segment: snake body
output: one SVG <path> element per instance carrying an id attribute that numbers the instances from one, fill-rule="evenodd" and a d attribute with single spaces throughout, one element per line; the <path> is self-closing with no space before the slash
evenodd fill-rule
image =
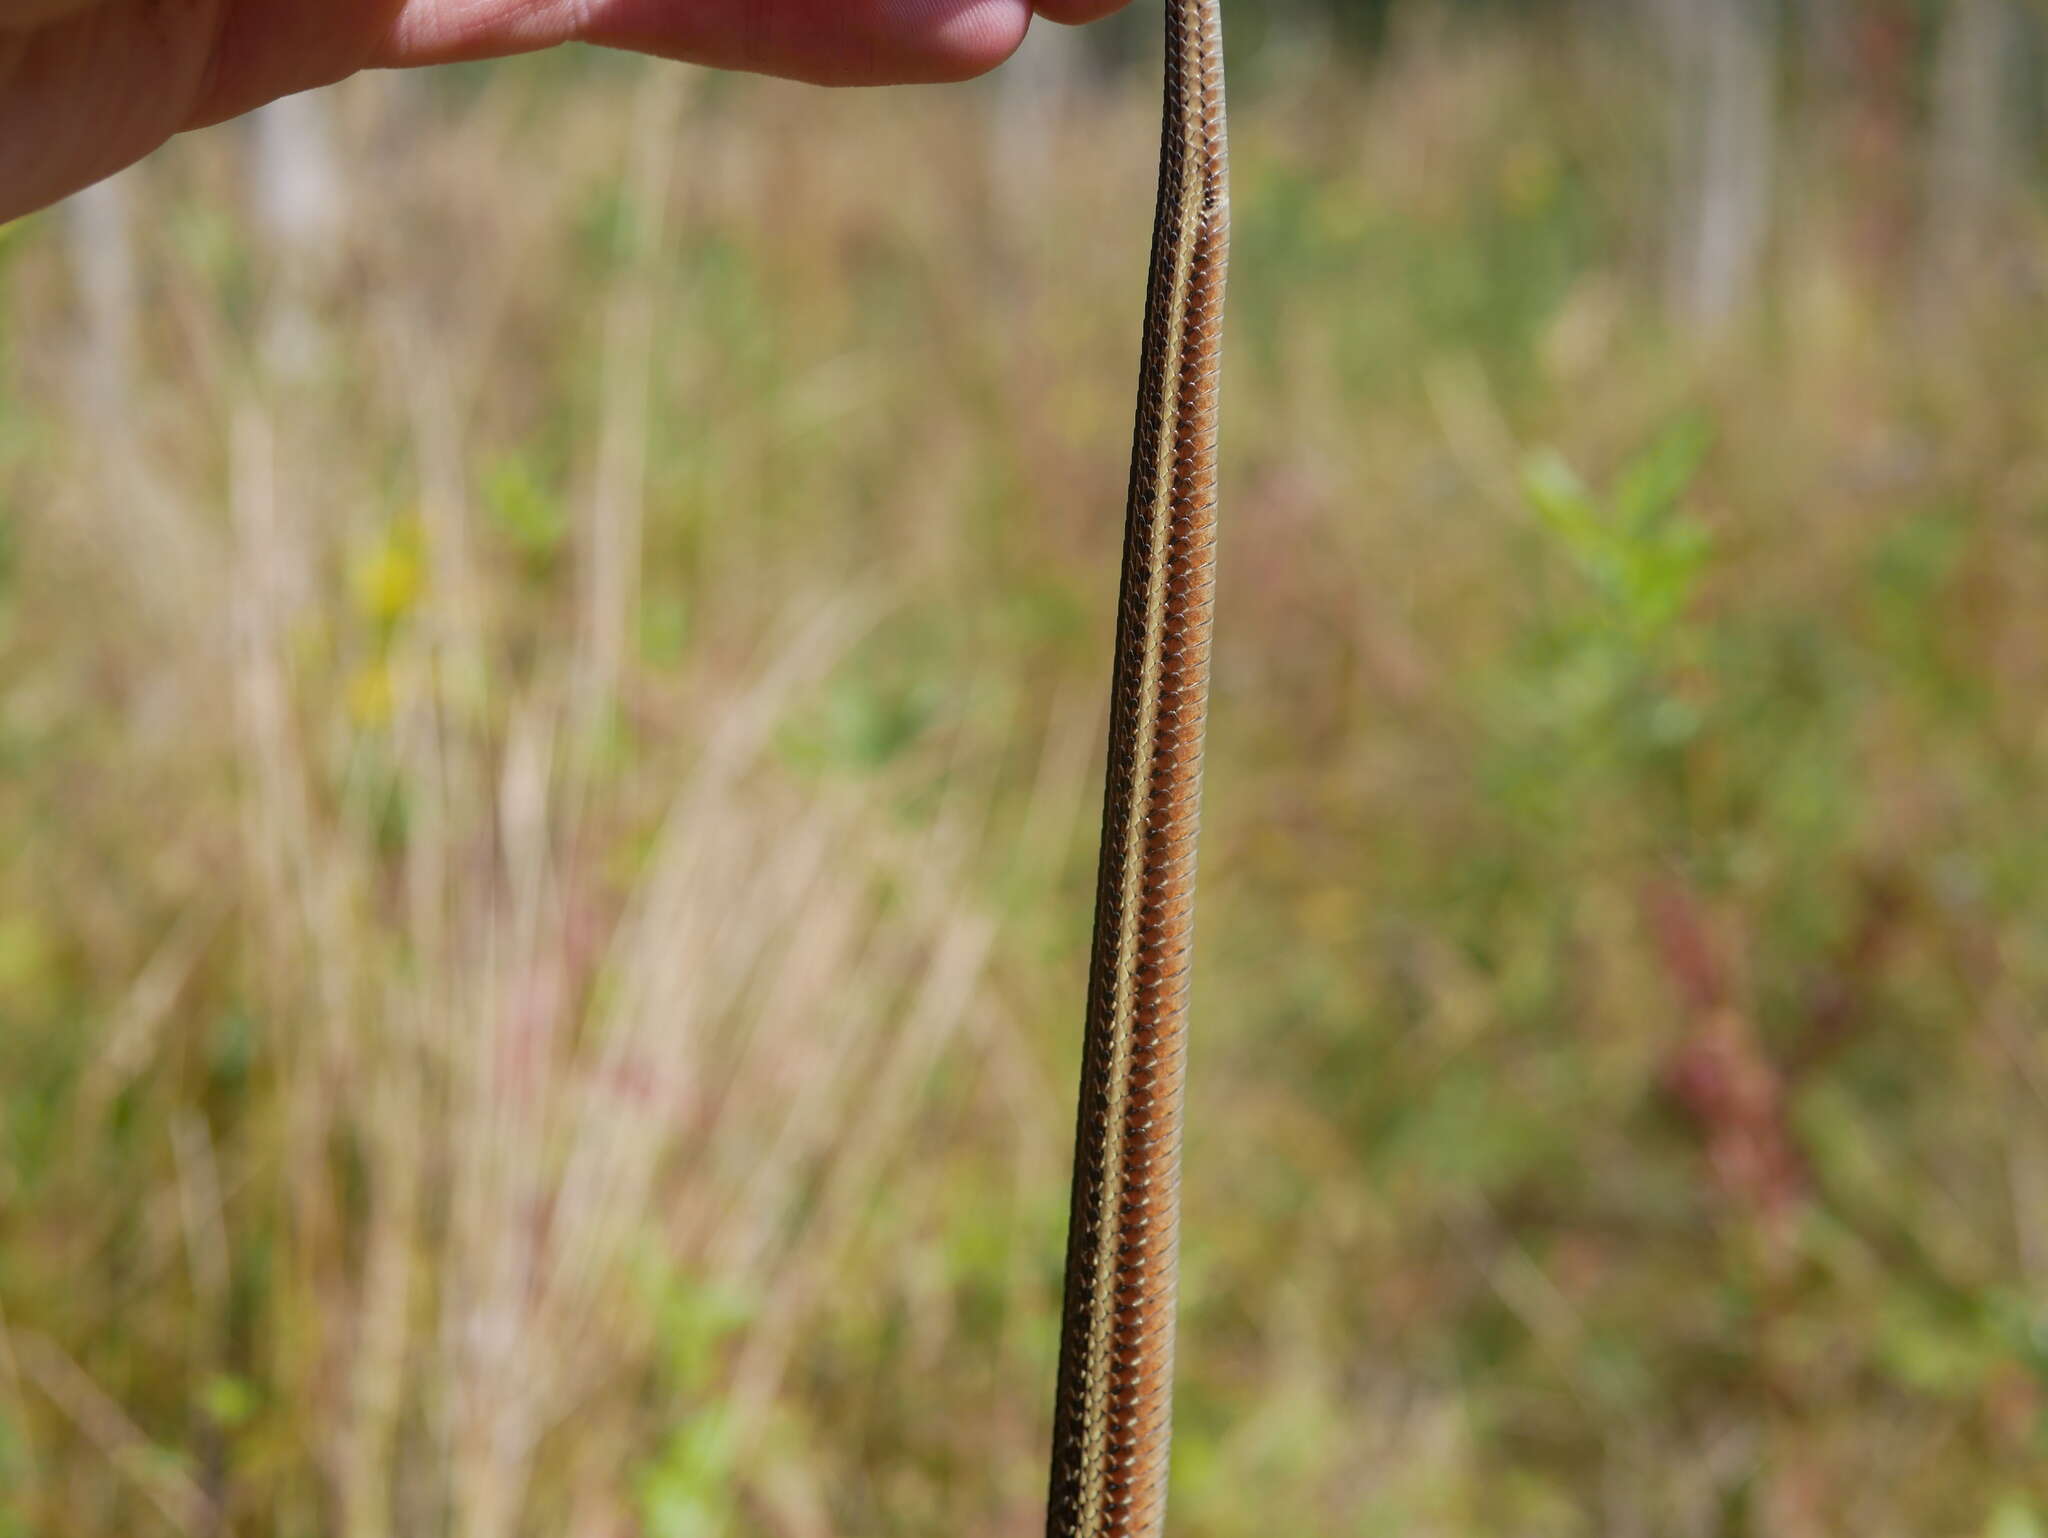
<path id="1" fill-rule="evenodd" d="M 1114 657 L 1106 790 L 1084 1042 L 1051 1466 L 1047 1538 L 1151 1538 L 1163 1529 L 1170 1426 L 1185 1038 L 1202 744 L 1207 701 L 1213 578 L 1217 380 L 1229 225 L 1219 0 L 1165 0 L 1165 98 L 1158 199 L 1146 307 Z"/>

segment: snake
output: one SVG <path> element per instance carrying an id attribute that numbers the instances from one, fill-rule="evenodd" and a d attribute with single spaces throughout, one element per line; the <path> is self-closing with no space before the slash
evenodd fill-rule
<path id="1" fill-rule="evenodd" d="M 1085 1017 L 1049 1481 L 1047 1538 L 1154 1538 L 1164 1527 L 1170 1435 L 1188 999 L 1202 754 L 1209 681 L 1214 580 L 1218 382 L 1230 215 L 1219 0 L 1165 0 L 1164 107 L 1157 199 L 1146 297 L 1112 669 L 1104 806 Z"/>

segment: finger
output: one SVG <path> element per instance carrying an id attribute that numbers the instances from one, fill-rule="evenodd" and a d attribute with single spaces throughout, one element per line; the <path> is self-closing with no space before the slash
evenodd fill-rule
<path id="1" fill-rule="evenodd" d="M 996 67 L 1021 44 L 1031 17 L 1029 0 L 689 0 L 679 8 L 675 0 L 599 0 L 587 36 L 592 41 L 709 64 L 834 85 L 934 82 L 966 79 Z M 713 22 L 710 35 L 684 24 L 692 16 Z"/>
<path id="2" fill-rule="evenodd" d="M 1050 21 L 1070 25 L 1078 25 L 1096 21 L 1124 8 L 1130 0 L 1037 0 L 1035 7 L 1037 13 Z"/>
<path id="3" fill-rule="evenodd" d="M 40 26 L 0 29 L 0 223 L 48 203 L 141 157 L 176 130 L 191 100 L 198 94 L 210 67 L 211 29 L 157 25 L 155 0 L 124 0 L 120 3 L 82 5 Z"/>
<path id="4" fill-rule="evenodd" d="M 995 67 L 1020 44 L 1031 17 L 1029 0 L 483 0 L 409 0 L 385 44 L 379 63 L 416 64 L 501 54 L 575 39 L 714 66 L 831 84 L 870 84 L 964 79 Z"/>
<path id="5" fill-rule="evenodd" d="M 97 2 L 97 0 L 0 0 L 0 30 L 22 30 L 57 20 Z"/>
<path id="6" fill-rule="evenodd" d="M 212 11 L 217 18 L 210 27 L 212 53 L 204 93 L 195 104 L 185 127 L 201 126 L 246 112 L 278 97 L 333 83 L 366 66 L 379 38 L 388 32 L 406 0 L 208 0 L 187 0 L 187 32 L 194 30 L 193 19 Z M 140 11 L 167 9 L 163 0 L 115 0 L 118 5 Z"/>

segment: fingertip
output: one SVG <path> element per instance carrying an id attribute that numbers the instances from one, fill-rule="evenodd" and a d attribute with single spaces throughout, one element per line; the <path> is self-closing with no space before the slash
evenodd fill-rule
<path id="1" fill-rule="evenodd" d="M 967 80 L 984 74 L 1006 61 L 1021 46 L 1032 19 L 1031 0 L 793 0 L 786 17 L 799 20 L 821 5 L 832 12 L 835 30 L 799 27 L 781 36 L 769 35 L 764 60 L 751 66 L 825 84 L 852 85 L 942 84 Z"/>
<path id="2" fill-rule="evenodd" d="M 702 0 L 702 9 L 677 14 L 675 0 L 573 0 L 588 17 L 576 34 L 588 41 L 684 59 L 714 67 L 744 70 L 834 86 L 941 83 L 971 79 L 1005 62 L 1022 43 L 1032 19 L 1031 0 Z"/>
<path id="3" fill-rule="evenodd" d="M 1081 25 L 1099 20 L 1124 8 L 1129 0 L 1036 0 L 1035 8 L 1038 14 L 1050 21 L 1066 25 Z"/>
<path id="4" fill-rule="evenodd" d="M 1033 15 L 1030 0 L 894 0 L 904 38 L 909 40 L 901 57 L 904 67 L 915 71 L 914 80 L 927 83 L 941 83 L 971 79 L 996 68 L 1010 58 L 1023 43 Z"/>

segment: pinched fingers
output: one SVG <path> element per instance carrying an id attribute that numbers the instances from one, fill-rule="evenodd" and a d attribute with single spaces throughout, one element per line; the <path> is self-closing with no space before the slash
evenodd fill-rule
<path id="1" fill-rule="evenodd" d="M 524 52 L 576 40 L 679 59 L 835 85 L 935 82 L 971 78 L 1003 62 L 1022 41 L 1035 12 L 1057 22 L 1088 22 L 1122 7 L 1124 0 L 268 0 L 0 0 L 0 220 L 41 205 L 147 152 L 173 132 L 219 121 L 278 97 L 334 81 L 362 67 L 419 65 Z"/>
<path id="2" fill-rule="evenodd" d="M 487 0 L 408 0 L 385 42 L 377 62 L 402 65 L 490 55 L 578 40 L 710 65 L 830 84 L 876 84 L 955 80 L 979 74 L 1002 62 L 1021 42 L 1031 18 L 1030 0 Z"/>
<path id="3" fill-rule="evenodd" d="M 878 84 L 956 80 L 978 75 L 1003 62 L 1022 41 L 1034 11 L 1053 21 L 1078 25 L 1120 10 L 1129 0 L 915 0 L 405 0 L 380 52 L 379 63 L 412 64 L 484 56 L 579 40 L 706 64 L 831 84 Z"/>

